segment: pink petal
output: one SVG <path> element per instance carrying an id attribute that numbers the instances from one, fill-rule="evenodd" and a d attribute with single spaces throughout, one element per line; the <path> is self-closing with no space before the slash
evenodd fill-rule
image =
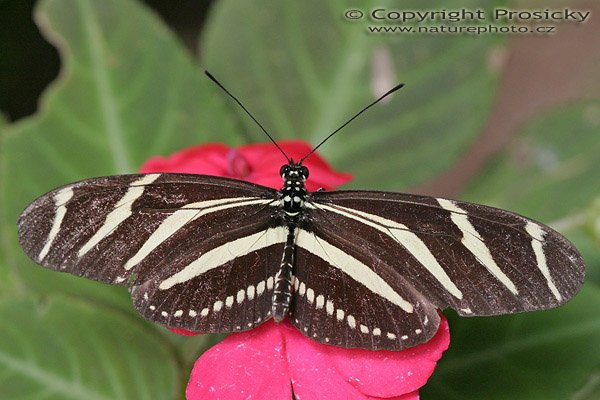
<path id="1" fill-rule="evenodd" d="M 168 330 L 174 333 L 184 336 L 196 336 L 202 333 L 179 328 L 168 328 Z"/>
<path id="2" fill-rule="evenodd" d="M 268 322 L 248 332 L 232 334 L 203 354 L 195 364 L 186 391 L 186 400 L 238 400 L 242 399 L 275 400 L 291 399 L 292 393 L 285 355 L 285 348 L 280 330 L 272 322 Z"/>
<path id="3" fill-rule="evenodd" d="M 294 390 L 299 399 L 341 398 L 349 399 L 389 398 L 415 392 L 412 398 L 418 398 L 417 390 L 427 382 L 443 352 L 449 347 L 449 331 L 447 321 L 442 315 L 440 328 L 434 337 L 426 343 L 407 350 L 398 352 L 386 351 L 373 351 L 358 349 L 346 349 L 319 344 L 306 338 L 291 325 L 287 325 L 286 334 L 286 345 L 291 375 L 294 381 Z M 322 384 L 329 388 L 325 395 L 319 393 Z"/>
<path id="4" fill-rule="evenodd" d="M 418 400 L 420 399 L 418 390 L 410 393 L 401 396 L 388 398 L 385 398 L 385 400 Z M 371 400 L 380 400 L 383 398 L 377 397 L 370 397 L 369 395 L 368 399 Z"/>
<path id="5" fill-rule="evenodd" d="M 227 154 L 229 149 L 226 145 L 218 143 L 213 143 L 187 148 L 181 151 L 175 153 L 167 157 L 153 157 L 146 161 L 139 170 L 143 173 L 162 172 L 192 173 L 214 175 L 221 176 L 226 176 L 227 172 Z"/>
<path id="6" fill-rule="evenodd" d="M 276 147 L 269 142 L 239 146 L 238 149 L 248 160 L 253 165 L 260 166 L 264 164 L 273 165 L 277 165 L 277 171 L 280 166 L 287 163 L 286 159 Z M 299 140 L 284 140 L 282 141 L 277 141 L 278 144 L 289 157 L 297 161 L 311 151 L 312 147 L 306 142 Z"/>
<path id="7" fill-rule="evenodd" d="M 237 148 L 231 148 L 221 143 L 210 143 L 204 145 L 194 146 L 175 153 L 167 157 L 153 157 L 145 162 L 140 169 L 141 173 L 164 172 L 191 173 L 233 177 L 270 187 L 278 189 L 282 186 L 282 181 L 279 175 L 279 168 L 286 163 L 285 158 L 272 143 L 264 143 L 244 145 Z M 311 175 L 306 184 L 308 190 L 312 191 L 322 188 L 330 190 L 353 179 L 350 174 L 335 171 L 317 154 L 313 154 L 306 160 L 305 164 L 310 170 Z M 312 149 L 308 143 L 301 141 L 282 141 L 278 143 L 287 154 L 297 160 L 308 153 Z M 245 167 L 240 169 L 244 171 L 243 177 L 235 173 L 241 168 L 232 168 L 240 165 L 231 165 L 231 153 L 238 154 Z"/>
<path id="8" fill-rule="evenodd" d="M 293 326 L 286 324 L 285 331 L 286 346 L 289 369 L 293 384 L 294 392 L 297 400 L 325 400 L 334 399 L 357 400 L 368 400 L 368 397 L 358 391 L 347 381 L 340 376 L 334 365 L 328 362 L 326 346 L 318 343 L 305 337 Z"/>
<path id="9" fill-rule="evenodd" d="M 340 349 L 332 347 L 327 348 L 328 355 L 327 359 L 330 364 L 334 365 L 340 375 L 352 382 L 353 386 L 368 396 L 379 397 L 391 397 L 417 390 L 427 382 L 443 352 L 448 348 L 450 340 L 448 322 L 444 316 L 440 315 L 441 319 L 438 331 L 430 341 L 406 350 L 397 352 L 389 351 L 371 351 L 359 349 Z"/>
<path id="10" fill-rule="evenodd" d="M 251 166 L 253 173 L 246 179 L 252 182 L 263 185 L 275 188 L 280 188 L 282 183 L 279 173 L 279 168 L 286 162 L 281 153 L 271 143 L 265 143 L 261 144 L 253 144 L 239 147 L 238 150 L 246 159 Z M 350 174 L 337 172 L 330 167 L 325 160 L 321 158 L 318 154 L 314 153 L 303 163 L 310 169 L 310 176 L 306 184 L 308 190 L 312 191 L 322 188 L 330 190 L 351 180 L 352 176 Z M 278 143 L 285 152 L 292 158 L 297 161 L 310 152 L 312 148 L 308 143 L 301 141 L 279 141 Z"/>
<path id="11" fill-rule="evenodd" d="M 429 342 L 401 352 L 346 349 L 320 344 L 304 336 L 287 321 L 279 324 L 270 321 L 248 332 L 233 334 L 201 356 L 194 367 L 187 390 L 188 400 L 233 399 L 253 398 L 266 399 L 289 399 L 291 395 L 290 382 L 298 400 L 344 399 L 351 400 L 372 400 L 384 398 L 388 400 L 418 400 L 418 388 L 424 385 L 435 368 L 435 364 L 449 344 L 448 324 L 442 315 L 439 331 Z"/>

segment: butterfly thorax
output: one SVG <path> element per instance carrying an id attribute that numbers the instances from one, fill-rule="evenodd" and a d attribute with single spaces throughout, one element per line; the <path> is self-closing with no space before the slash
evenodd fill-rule
<path id="1" fill-rule="evenodd" d="M 289 164 L 283 165 L 280 170 L 280 174 L 284 180 L 284 184 L 280 192 L 281 203 L 284 209 L 286 215 L 286 219 L 291 220 L 295 220 L 295 217 L 298 216 L 304 207 L 305 198 L 307 193 L 304 183 L 308 176 L 308 169 L 304 166 L 292 162 Z"/>
<path id="2" fill-rule="evenodd" d="M 273 318 L 276 322 L 280 322 L 288 315 L 291 303 L 293 282 L 294 268 L 295 246 L 297 231 L 297 223 L 304 207 L 305 199 L 307 192 L 304 183 L 308 176 L 308 169 L 305 167 L 290 161 L 290 163 L 282 166 L 280 170 L 280 174 L 284 182 L 284 184 L 280 192 L 280 199 L 285 214 L 284 218 L 287 223 L 288 231 L 287 238 L 285 243 L 279 270 L 275 278 L 275 282 L 272 300 L 272 306 L 271 313 Z"/>

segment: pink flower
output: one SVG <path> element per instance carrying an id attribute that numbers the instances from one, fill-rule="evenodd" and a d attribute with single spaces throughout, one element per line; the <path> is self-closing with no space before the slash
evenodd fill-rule
<path id="1" fill-rule="evenodd" d="M 195 173 L 235 178 L 278 189 L 282 187 L 283 182 L 279 174 L 279 168 L 287 162 L 283 156 L 272 143 L 244 145 L 236 148 L 230 148 L 224 144 L 214 143 L 189 148 L 176 153 L 168 157 L 154 157 L 145 162 L 140 170 L 142 173 L 165 172 Z M 330 190 L 351 180 L 352 176 L 347 173 L 339 173 L 333 170 L 324 159 L 314 153 L 303 164 L 310 169 L 310 176 L 306 184 L 307 190 L 314 191 L 320 188 Z M 302 141 L 281 141 L 277 143 L 289 157 L 298 160 L 312 150 L 311 146 Z"/>
<path id="2" fill-rule="evenodd" d="M 358 349 L 345 349 L 318 343 L 306 337 L 288 322 L 276 324 L 271 320 L 248 332 L 232 334 L 203 354 L 194 366 L 186 392 L 188 400 L 205 400 L 214 399 L 233 400 L 246 399 L 277 400 L 292 399 L 292 389 L 297 400 L 369 400 L 376 399 L 419 400 L 418 389 L 424 385 L 435 369 L 436 363 L 449 344 L 449 333 L 447 320 L 442 316 L 438 333 L 428 342 L 403 351 L 373 351 Z"/>
<path id="3" fill-rule="evenodd" d="M 238 399 L 282 400 L 292 399 L 292 390 L 298 400 L 338 399 L 359 400 L 387 399 L 392 400 L 418 400 L 418 389 L 425 384 L 435 367 L 438 360 L 449 345 L 449 333 L 447 321 L 441 314 L 441 323 L 437 334 L 427 343 L 402 351 L 373 351 L 358 349 L 346 349 L 320 344 L 304 336 L 287 321 L 277 324 L 269 321 L 251 331 L 233 334 L 204 353 L 194 366 L 186 392 L 187 400 Z M 278 169 L 287 161 L 271 142 L 230 148 L 223 144 L 209 144 L 185 149 L 166 158 L 158 157 L 151 158 L 141 167 L 141 172 L 176 172 L 206 174 L 238 178 L 278 189 L 283 185 Z M 316 153 L 303 162 L 310 169 L 310 176 L 306 184 L 308 191 L 314 191 L 321 187 L 330 190 L 350 180 L 351 175 L 336 172 Z M 297 160 L 312 150 L 309 144 L 301 141 L 283 141 L 278 143 L 289 156 Z M 171 330 L 189 336 L 197 333 L 179 329 Z"/>
<path id="4" fill-rule="evenodd" d="M 203 174 L 228 177 L 244 180 L 274 188 L 280 189 L 283 183 L 278 171 L 286 161 L 284 157 L 272 143 L 252 144 L 231 148 L 221 143 L 211 143 L 188 148 L 166 157 L 155 156 L 149 159 L 140 167 L 140 172 L 145 173 L 162 172 Z M 307 190 L 314 191 L 320 188 L 330 190 L 351 180 L 352 176 L 347 173 L 340 173 L 333 170 L 326 161 L 317 154 L 313 154 L 303 163 L 310 169 L 310 177 L 306 184 Z M 278 144 L 289 157 L 298 160 L 310 152 L 313 148 L 304 141 L 279 141 Z M 173 332 L 181 335 L 190 336 L 199 334 L 185 329 L 169 328 Z"/>

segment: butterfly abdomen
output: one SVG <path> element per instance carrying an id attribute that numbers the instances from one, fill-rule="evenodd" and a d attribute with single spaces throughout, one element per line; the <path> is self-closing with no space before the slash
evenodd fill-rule
<path id="1" fill-rule="evenodd" d="M 273 318 L 276 322 L 280 322 L 288 315 L 292 296 L 292 281 L 294 266 L 295 244 L 297 231 L 293 223 L 288 226 L 288 233 L 286 242 L 284 249 L 279 272 L 276 274 L 272 302 L 272 314 Z"/>

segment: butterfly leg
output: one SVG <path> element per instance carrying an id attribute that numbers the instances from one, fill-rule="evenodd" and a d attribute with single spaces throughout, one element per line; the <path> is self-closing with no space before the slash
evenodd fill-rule
<path id="1" fill-rule="evenodd" d="M 275 322 L 280 322 L 288 315 L 292 294 L 292 280 L 294 260 L 295 246 L 297 231 L 295 224 L 291 223 L 288 226 L 288 233 L 281 263 L 280 269 L 276 276 L 273 295 L 272 310 L 272 315 Z"/>

